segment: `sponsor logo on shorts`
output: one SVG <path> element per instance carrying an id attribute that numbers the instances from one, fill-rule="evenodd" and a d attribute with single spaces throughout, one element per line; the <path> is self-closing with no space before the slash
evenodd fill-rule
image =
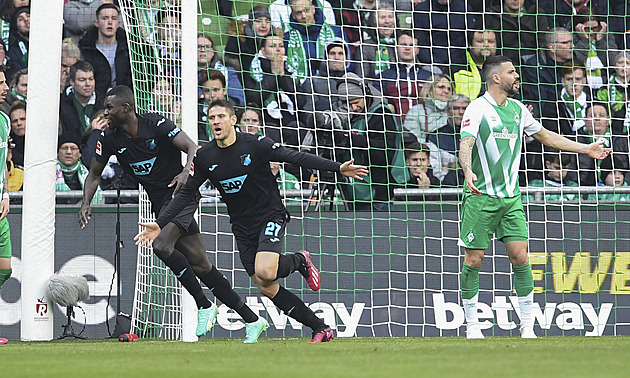
<path id="1" fill-rule="evenodd" d="M 142 175 L 148 175 L 151 171 L 154 165 L 156 158 L 155 156 L 154 158 L 147 160 L 139 162 L 129 164 L 130 166 L 133 170 L 135 175 L 141 176 Z"/>
<path id="2" fill-rule="evenodd" d="M 221 186 L 226 193 L 231 194 L 239 192 L 241 189 L 243 184 L 247 177 L 247 175 L 248 174 L 236 177 L 220 181 L 219 182 Z"/>
<path id="3" fill-rule="evenodd" d="M 269 239 L 270 242 L 275 243 L 279 241 L 280 239 L 276 237 Z"/>

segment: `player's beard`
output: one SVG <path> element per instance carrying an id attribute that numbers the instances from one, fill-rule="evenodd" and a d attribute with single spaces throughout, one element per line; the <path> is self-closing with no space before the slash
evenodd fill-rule
<path id="1" fill-rule="evenodd" d="M 520 85 L 520 81 L 516 80 L 518 81 L 515 81 L 509 85 L 506 85 L 506 87 L 504 89 L 508 96 L 508 97 L 512 97 L 518 93 L 519 91 Z M 519 86 L 515 86 L 518 82 Z"/>

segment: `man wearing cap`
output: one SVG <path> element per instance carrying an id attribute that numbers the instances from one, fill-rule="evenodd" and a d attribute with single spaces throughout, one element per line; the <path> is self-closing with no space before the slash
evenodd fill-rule
<path id="1" fill-rule="evenodd" d="M 358 164 L 369 165 L 369 175 L 360 182 L 354 181 L 350 194 L 354 201 L 354 210 L 381 210 L 386 211 L 391 208 L 391 200 L 393 196 L 393 189 L 395 185 L 405 183 L 409 177 L 405 165 L 405 160 L 402 145 L 402 131 L 390 107 L 384 103 L 377 89 L 370 85 L 364 83 L 355 73 L 348 73 L 341 78 L 337 85 L 338 96 L 348 106 L 349 120 L 342 127 L 348 131 L 347 136 L 350 140 L 350 147 Z M 338 113 L 343 110 L 337 109 Z"/>
<path id="2" fill-rule="evenodd" d="M 58 142 L 57 168 L 56 179 L 56 191 L 83 190 L 85 180 L 89 173 L 89 171 L 81 161 L 81 153 L 79 141 L 74 134 L 64 134 L 59 137 Z M 56 202 L 59 204 L 74 204 L 79 202 L 79 199 L 71 198 L 58 198 Z M 98 187 L 96 193 L 90 204 L 101 204 L 102 198 L 100 187 Z"/>

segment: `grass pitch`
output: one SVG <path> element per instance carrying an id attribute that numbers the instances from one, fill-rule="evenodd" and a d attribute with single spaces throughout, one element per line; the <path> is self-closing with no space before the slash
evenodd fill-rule
<path id="1" fill-rule="evenodd" d="M 604 377 L 629 376 L 628 351 L 630 347 L 630 337 L 544 337 L 534 340 L 524 340 L 514 337 L 493 337 L 483 340 L 467 340 L 461 337 L 435 338 L 339 338 L 327 343 L 310 345 L 307 338 L 262 338 L 258 344 L 242 344 L 243 339 L 229 338 L 203 339 L 196 343 L 169 342 L 145 339 L 137 342 L 123 343 L 113 340 L 67 340 L 47 342 L 28 342 L 10 341 L 5 345 L 0 345 L 0 374 L 4 377 L 170 377 L 204 376 L 209 377 L 384 377 L 457 376 L 476 377 L 533 376 Z"/>

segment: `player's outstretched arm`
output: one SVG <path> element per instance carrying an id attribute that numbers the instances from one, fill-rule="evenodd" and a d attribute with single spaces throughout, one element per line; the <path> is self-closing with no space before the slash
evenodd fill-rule
<path id="1" fill-rule="evenodd" d="M 472 149 L 476 142 L 476 138 L 471 136 L 464 136 L 460 142 L 460 149 L 459 156 L 460 164 L 464 172 L 467 189 L 473 194 L 481 194 L 481 192 L 474 184 L 475 181 L 477 181 L 477 176 L 473 172 L 471 166 Z"/>
<path id="2" fill-rule="evenodd" d="M 134 237 L 135 243 L 136 245 L 150 247 L 155 239 L 160 235 L 161 229 L 157 223 L 153 222 L 148 223 L 144 223 L 140 222 L 139 225 L 146 228 Z"/>
<path id="3" fill-rule="evenodd" d="M 341 165 L 340 169 L 340 173 L 347 177 L 351 177 L 356 179 L 363 180 L 362 176 L 366 176 L 368 173 L 367 167 L 360 165 L 353 165 L 354 159 L 350 159 L 352 160 L 347 161 Z"/>
<path id="4" fill-rule="evenodd" d="M 581 153 L 586 154 L 592 158 L 601 160 L 607 157 L 612 152 L 612 148 L 603 148 L 603 141 L 594 142 L 589 144 L 585 144 L 572 141 L 556 133 L 543 128 L 538 132 L 532 135 L 536 140 L 545 145 L 553 148 L 559 150 Z"/>
<path id="5" fill-rule="evenodd" d="M 81 228 L 85 228 L 92 215 L 92 208 L 90 204 L 94 195 L 96 192 L 98 187 L 101 174 L 106 164 L 99 163 L 94 157 L 90 164 L 90 168 L 89 173 L 84 182 L 83 195 L 82 204 L 78 216 L 78 221 Z"/>

